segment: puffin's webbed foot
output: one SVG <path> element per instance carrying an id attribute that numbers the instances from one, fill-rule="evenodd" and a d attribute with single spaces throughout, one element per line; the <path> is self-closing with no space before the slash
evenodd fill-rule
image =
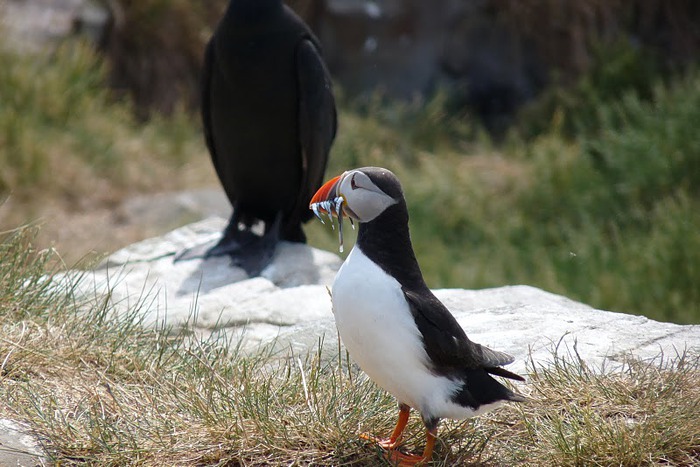
<path id="1" fill-rule="evenodd" d="M 380 447 L 385 450 L 390 450 L 394 449 L 400 445 L 400 439 L 394 440 L 390 438 L 379 438 L 367 433 L 362 433 L 359 435 L 360 439 L 372 442 L 376 444 Z"/>
<path id="2" fill-rule="evenodd" d="M 401 403 L 398 408 L 400 408 L 399 417 L 395 428 L 390 437 L 385 439 L 381 439 L 365 434 L 361 434 L 360 438 L 375 442 L 381 447 L 386 450 L 383 457 L 392 465 L 403 467 L 409 467 L 425 463 L 431 460 L 437 433 L 437 418 L 426 423 L 426 444 L 422 455 L 406 454 L 396 450 L 400 443 L 401 437 L 407 423 L 410 411 L 410 406 Z"/>
<path id="3" fill-rule="evenodd" d="M 374 442 L 382 448 L 386 450 L 392 450 L 399 446 L 403 432 L 407 424 L 410 413 L 410 407 L 402 402 L 399 406 L 399 416 L 395 427 L 389 438 L 379 438 L 369 434 L 364 433 L 360 434 L 360 438 L 366 440 Z"/>
<path id="4" fill-rule="evenodd" d="M 384 456 L 392 465 L 396 465 L 400 467 L 409 467 L 422 464 L 430 461 L 432 457 L 436 437 L 437 429 L 426 429 L 426 444 L 422 455 L 407 454 L 394 450 L 387 451 Z"/>
<path id="5" fill-rule="evenodd" d="M 426 457 L 412 454 L 407 454 L 394 450 L 390 450 L 385 453 L 384 457 L 392 466 L 405 467 L 411 467 L 417 465 L 421 465 L 426 462 L 430 461 L 430 456 Z"/>

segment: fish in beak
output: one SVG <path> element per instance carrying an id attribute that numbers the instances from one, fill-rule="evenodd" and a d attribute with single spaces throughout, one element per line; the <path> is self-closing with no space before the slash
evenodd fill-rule
<path id="1" fill-rule="evenodd" d="M 351 224 L 354 230 L 354 224 L 352 221 L 352 217 L 348 216 L 344 209 L 345 199 L 339 192 L 339 187 L 343 178 L 346 174 L 346 172 L 329 180 L 321 186 L 311 199 L 309 207 L 319 219 L 323 223 L 325 224 L 322 214 L 328 215 L 332 228 L 335 229 L 333 217 L 338 218 L 339 252 L 344 252 L 343 239 L 342 220 L 345 215 L 350 219 Z"/>

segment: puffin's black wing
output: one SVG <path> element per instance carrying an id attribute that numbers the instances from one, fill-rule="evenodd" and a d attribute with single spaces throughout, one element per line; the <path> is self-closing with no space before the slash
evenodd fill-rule
<path id="1" fill-rule="evenodd" d="M 302 220 L 309 220 L 313 214 L 307 207 L 312 196 L 322 184 L 330 148 L 336 133 L 337 119 L 330 75 L 314 43 L 309 39 L 302 39 L 297 47 L 296 56 L 296 63 L 299 92 L 299 123 L 300 141 L 302 152 L 302 169 L 303 176 L 298 201 L 302 211 Z"/>
<path id="2" fill-rule="evenodd" d="M 513 362 L 514 358 L 506 353 L 495 351 L 469 340 L 464 331 L 456 320 L 443 304 L 428 290 L 421 295 L 404 288 L 403 291 L 416 324 L 423 337 L 425 349 L 434 365 L 437 372 L 446 374 L 466 369 L 476 369 L 481 368 L 490 373 L 504 377 L 523 381 L 522 377 L 499 367 Z"/>

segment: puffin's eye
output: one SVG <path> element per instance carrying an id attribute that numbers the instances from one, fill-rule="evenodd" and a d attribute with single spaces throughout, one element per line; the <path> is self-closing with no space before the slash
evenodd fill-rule
<path id="1" fill-rule="evenodd" d="M 351 179 L 351 189 L 355 190 L 356 189 L 358 188 L 357 183 L 356 185 L 355 178 L 356 174 L 353 174 L 352 178 Z"/>

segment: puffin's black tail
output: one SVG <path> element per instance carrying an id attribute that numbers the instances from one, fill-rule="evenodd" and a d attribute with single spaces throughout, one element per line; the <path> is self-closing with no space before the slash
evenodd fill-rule
<path id="1" fill-rule="evenodd" d="M 520 376 L 498 367 L 494 368 L 466 370 L 463 376 L 464 385 L 461 389 L 453 398 L 459 404 L 477 409 L 481 406 L 502 401 L 523 402 L 527 400 L 525 397 L 511 390 L 492 377 L 490 373 L 516 380 L 525 381 Z"/>
<path id="2" fill-rule="evenodd" d="M 525 379 L 521 376 L 504 369 L 500 367 L 490 367 L 485 369 L 488 373 L 506 378 L 519 381 L 525 381 Z"/>

